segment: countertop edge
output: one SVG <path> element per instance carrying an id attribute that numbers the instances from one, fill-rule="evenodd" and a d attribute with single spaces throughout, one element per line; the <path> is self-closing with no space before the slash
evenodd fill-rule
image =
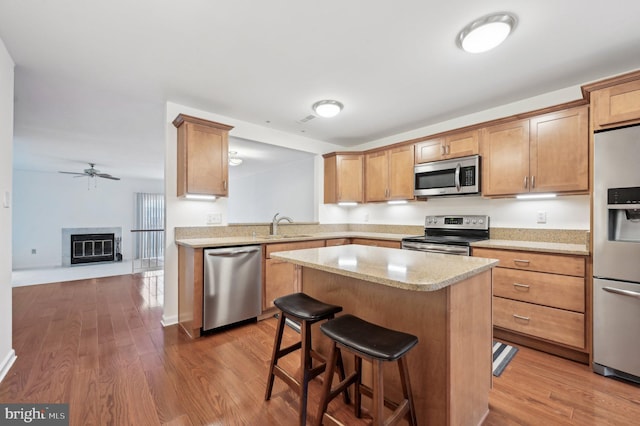
<path id="1" fill-rule="evenodd" d="M 577 255 L 582 256 L 589 256 L 590 253 L 587 247 L 579 244 L 523 241 L 513 240 L 485 240 L 471 243 L 471 248 L 481 248 L 494 249 L 513 250 L 537 252 L 557 254 Z"/>
<path id="2" fill-rule="evenodd" d="M 174 241 L 176 245 L 194 248 L 198 248 L 247 245 L 260 244 L 272 244 L 320 240 L 347 238 L 360 238 L 401 242 L 402 238 L 412 235 L 404 234 L 374 233 L 355 231 L 347 231 L 345 232 L 338 232 L 318 233 L 306 236 L 297 236 L 277 238 L 269 238 L 265 236 L 256 236 L 255 238 L 251 236 L 233 237 L 220 237 L 198 238 L 178 239 Z"/>
<path id="3" fill-rule="evenodd" d="M 360 272 L 347 270 L 330 266 L 293 258 L 287 253 L 291 252 L 279 252 L 271 253 L 271 257 L 286 261 L 297 265 L 366 281 L 404 290 L 425 292 L 437 291 L 462 281 L 491 269 L 500 262 L 496 259 L 488 259 L 487 263 L 483 265 L 479 265 L 470 270 L 455 274 L 448 278 L 437 282 L 427 283 L 410 282 L 394 280 L 379 276 Z M 380 248 L 387 250 L 399 250 L 397 249 Z"/>

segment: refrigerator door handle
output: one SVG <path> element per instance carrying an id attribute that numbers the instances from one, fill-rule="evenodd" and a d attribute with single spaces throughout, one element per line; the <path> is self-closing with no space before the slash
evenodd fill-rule
<path id="1" fill-rule="evenodd" d="M 604 289 L 602 290 L 612 293 L 625 296 L 636 298 L 640 299 L 640 293 L 628 290 L 625 290 L 607 286 L 602 288 Z"/>

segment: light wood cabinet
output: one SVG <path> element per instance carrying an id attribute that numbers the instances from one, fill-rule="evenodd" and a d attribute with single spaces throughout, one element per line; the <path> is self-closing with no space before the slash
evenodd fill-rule
<path id="1" fill-rule="evenodd" d="M 277 298 L 300 290 L 300 280 L 299 269 L 294 264 L 270 257 L 273 252 L 295 250 L 310 248 L 325 247 L 325 240 L 267 244 L 264 251 L 265 252 L 263 294 L 263 311 L 274 307 L 273 300 Z"/>
<path id="2" fill-rule="evenodd" d="M 366 245 L 371 246 L 391 248 L 401 248 L 401 241 L 381 240 L 376 239 L 356 238 L 352 238 L 351 241 L 352 244 Z"/>
<path id="3" fill-rule="evenodd" d="M 329 204 L 343 202 L 358 202 L 360 203 L 364 201 L 364 158 L 363 154 L 357 153 L 333 153 L 324 155 L 324 203 Z"/>
<path id="4" fill-rule="evenodd" d="M 479 248 L 473 248 L 473 256 L 499 259 L 500 263 L 493 271 L 493 319 L 497 337 L 501 331 L 505 331 L 531 337 L 548 343 L 564 345 L 580 352 L 588 352 L 586 335 L 587 325 L 586 280 L 586 259 L 581 256 Z"/>
<path id="5" fill-rule="evenodd" d="M 593 108 L 593 116 L 594 130 L 598 130 L 617 127 L 632 124 L 640 123 L 640 79 L 631 81 L 594 91 L 591 95 L 591 104 Z"/>
<path id="6" fill-rule="evenodd" d="M 413 199 L 414 183 L 414 148 L 411 144 L 399 147 L 393 148 L 381 151 L 372 152 L 365 154 L 365 202 L 371 202 L 380 201 Z"/>
<path id="7" fill-rule="evenodd" d="M 434 161 L 451 158 L 456 158 L 465 156 L 474 155 L 479 153 L 479 133 L 476 129 L 472 131 L 462 132 L 442 137 L 419 142 L 415 144 L 415 162 L 416 164 Z"/>
<path id="8" fill-rule="evenodd" d="M 520 120 L 488 127 L 481 130 L 483 196 L 505 196 L 533 192 L 583 192 L 589 190 L 588 155 L 589 138 L 588 133 L 588 106 L 579 107 L 538 116 L 527 120 Z"/>
<path id="9" fill-rule="evenodd" d="M 228 132 L 234 127 L 181 114 L 172 122 L 178 130 L 177 153 L 177 196 L 182 197 L 190 195 L 228 196 Z"/>
<path id="10" fill-rule="evenodd" d="M 335 239 L 330 239 L 326 240 L 326 247 L 338 246 L 351 244 L 351 240 L 348 238 L 333 238 Z"/>

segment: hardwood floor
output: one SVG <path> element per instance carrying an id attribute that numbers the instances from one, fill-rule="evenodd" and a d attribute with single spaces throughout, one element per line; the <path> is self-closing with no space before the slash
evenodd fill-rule
<path id="1" fill-rule="evenodd" d="M 268 365 L 275 331 L 275 320 L 267 320 L 208 335 L 196 341 L 189 341 L 173 326 L 164 328 L 160 325 L 163 297 L 163 283 L 161 275 L 132 275 L 13 288 L 13 345 L 19 358 L 0 385 L 0 403 L 70 403 L 70 425 L 296 425 L 297 401 L 294 394 L 277 378 L 272 399 L 265 403 L 264 396 Z M 501 376 L 495 379 L 490 398 L 491 411 L 484 425 L 638 425 L 640 417 L 640 387 L 595 375 L 587 366 L 521 347 L 519 352 Z M 344 420 L 351 418 L 351 411 L 337 398 L 328 410 Z M 311 383 L 309 407 L 311 418 L 315 415 L 320 387 L 319 380 Z M 295 369 L 299 359 L 293 354 L 283 359 L 287 368 Z M 285 339 L 293 341 L 297 336 L 288 329 Z M 368 424 L 364 421 L 350 421 L 352 425 Z"/>

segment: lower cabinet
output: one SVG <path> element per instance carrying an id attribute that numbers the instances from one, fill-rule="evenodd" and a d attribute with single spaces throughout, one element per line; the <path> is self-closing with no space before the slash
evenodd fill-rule
<path id="1" fill-rule="evenodd" d="M 473 256 L 499 259 L 500 263 L 493 271 L 493 313 L 494 335 L 509 340 L 523 339 L 516 342 L 552 352 L 555 345 L 557 354 L 583 361 L 588 360 L 589 346 L 587 338 L 588 327 L 587 322 L 586 284 L 585 277 L 586 259 L 582 256 L 566 255 L 521 251 L 473 248 Z"/>
<path id="2" fill-rule="evenodd" d="M 298 291 L 300 287 L 300 282 L 299 269 L 293 264 L 276 259 L 271 259 L 271 253 L 282 251 L 297 250 L 302 249 L 324 247 L 326 242 L 322 240 L 311 241 L 268 244 L 263 251 L 265 258 L 264 266 L 263 297 L 263 310 L 267 310 L 274 307 L 273 300 L 279 297 Z"/>

